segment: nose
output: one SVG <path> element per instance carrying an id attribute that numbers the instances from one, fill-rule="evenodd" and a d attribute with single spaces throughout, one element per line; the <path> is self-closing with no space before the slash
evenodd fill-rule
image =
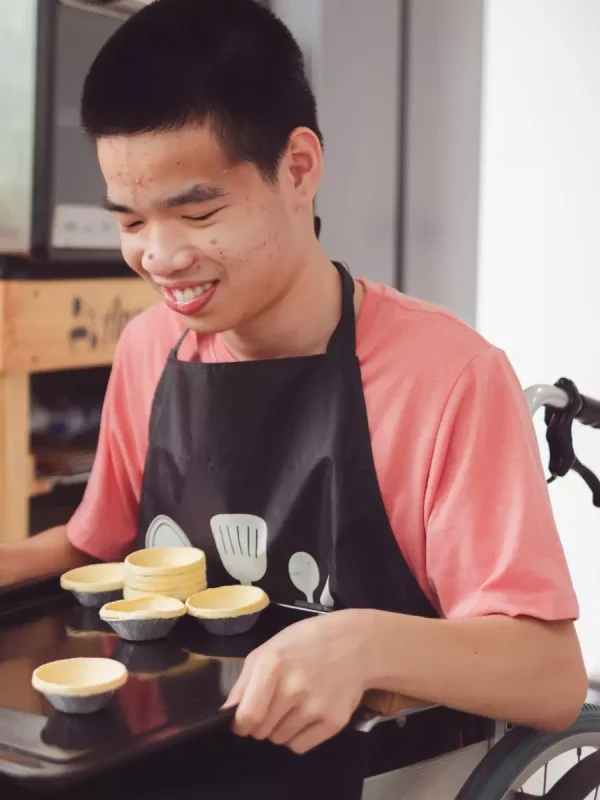
<path id="1" fill-rule="evenodd" d="M 179 237 L 167 237 L 154 232 L 148 238 L 145 244 L 142 260 L 142 268 L 151 275 L 157 277 L 168 277 L 175 273 L 189 269 L 194 266 L 197 256 L 195 249 L 180 241 Z"/>

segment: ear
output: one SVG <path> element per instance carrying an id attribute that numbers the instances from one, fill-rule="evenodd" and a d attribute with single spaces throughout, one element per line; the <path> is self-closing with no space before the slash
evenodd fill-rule
<path id="1" fill-rule="evenodd" d="M 317 192 L 323 173 L 323 155 L 321 145 L 318 138 L 314 132 L 307 128 L 297 128 L 290 135 L 286 152 L 282 161 L 282 177 L 288 187 L 293 193 L 299 205 L 304 205 L 312 202 Z"/>

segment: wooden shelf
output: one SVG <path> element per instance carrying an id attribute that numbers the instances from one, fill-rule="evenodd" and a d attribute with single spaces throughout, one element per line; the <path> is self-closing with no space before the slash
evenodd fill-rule
<path id="1" fill-rule="evenodd" d="M 30 377 L 33 373 L 111 365 L 117 342 L 125 326 L 130 319 L 157 301 L 157 295 L 151 287 L 138 278 L 122 278 L 33 281 L 0 281 L 0 542 L 23 540 L 29 534 L 29 499 L 51 491 L 52 482 L 36 478 L 29 449 Z"/>
<path id="2" fill-rule="evenodd" d="M 0 373 L 5 374 L 26 373 L 107 365 L 112 362 L 115 346 L 124 327 L 131 318 L 157 301 L 157 294 L 148 284 L 137 278 L 45 281 L 12 281 L 0 282 Z"/>

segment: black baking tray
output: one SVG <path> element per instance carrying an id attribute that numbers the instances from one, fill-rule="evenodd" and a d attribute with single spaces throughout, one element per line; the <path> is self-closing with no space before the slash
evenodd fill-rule
<path id="1" fill-rule="evenodd" d="M 61 591 L 57 581 L 51 580 L 0 591 L 0 789 L 3 775 L 30 788 L 54 790 L 139 759 L 171 745 L 222 731 L 231 724 L 232 713 L 219 710 L 241 671 L 245 656 L 285 627 L 308 616 L 305 610 L 270 605 L 250 633 L 232 637 L 210 636 L 192 617 L 183 618 L 169 638 L 159 642 L 134 644 L 121 641 L 93 610 L 76 605 L 70 594 Z M 391 722 L 368 734 L 373 743 L 372 775 L 412 763 L 488 738 L 493 733 L 492 722 L 438 708 L 410 716 L 403 728 Z M 104 712 L 78 717 L 58 713 L 31 686 L 31 674 L 36 667 L 52 660 L 80 656 L 111 657 L 127 665 L 131 677 Z"/>
<path id="2" fill-rule="evenodd" d="M 306 613 L 272 606 L 262 617 L 251 634 L 234 637 L 211 637 L 193 618 L 183 618 L 170 638 L 159 642 L 134 644 L 122 641 L 99 618 L 98 611 L 80 606 L 52 580 L 0 591 L 0 773 L 31 786 L 60 786 L 131 760 L 172 743 L 231 723 L 232 713 L 219 711 L 239 674 L 246 654 L 290 623 L 304 617 Z M 60 714 L 30 685 L 33 669 L 52 660 L 79 656 L 111 657 L 127 665 L 131 677 L 104 712 L 79 717 Z"/>

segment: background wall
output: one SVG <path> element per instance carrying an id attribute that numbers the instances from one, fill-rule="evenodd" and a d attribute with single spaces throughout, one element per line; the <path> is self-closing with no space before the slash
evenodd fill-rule
<path id="1" fill-rule="evenodd" d="M 470 324 L 474 324 L 476 315 L 481 98 L 481 72 L 484 5 L 481 0 L 407 0 L 406 75 L 405 121 L 403 250 L 402 255 L 401 286 L 406 293 L 448 306 Z"/>
<path id="2" fill-rule="evenodd" d="M 482 38 L 484 2 L 480 0 L 377 0 L 376 10 L 363 0 L 271 0 L 270 6 L 291 28 L 303 49 L 317 98 L 326 145 L 325 179 L 317 202 L 324 222 L 322 240 L 332 257 L 346 260 L 358 274 L 398 286 L 408 293 L 447 305 L 471 324 L 475 322 L 476 302 Z"/>
<path id="3" fill-rule="evenodd" d="M 600 2 L 589 0 L 487 0 L 485 20 L 479 246 L 477 285 L 477 326 L 482 333 L 508 352 L 523 385 L 554 381 L 563 375 L 574 379 L 582 392 L 600 397 Z M 550 486 L 556 516 L 580 597 L 583 619 L 580 628 L 588 661 L 600 673 L 600 640 L 597 623 L 600 618 L 600 510 L 593 508 L 587 488 L 577 476 L 570 476 Z M 600 433 L 577 426 L 575 442 L 579 458 L 600 474 Z M 545 459 L 544 439 L 539 436 Z"/>
<path id="4" fill-rule="evenodd" d="M 375 14 L 371 4 L 362 0 L 272 0 L 271 6 L 289 26 L 304 49 L 319 107 L 321 127 L 325 138 L 325 175 L 316 205 L 323 221 L 322 241 L 330 257 L 347 262 L 354 274 L 396 286 L 399 264 L 399 229 L 400 159 L 402 0 L 377 0 Z"/>

